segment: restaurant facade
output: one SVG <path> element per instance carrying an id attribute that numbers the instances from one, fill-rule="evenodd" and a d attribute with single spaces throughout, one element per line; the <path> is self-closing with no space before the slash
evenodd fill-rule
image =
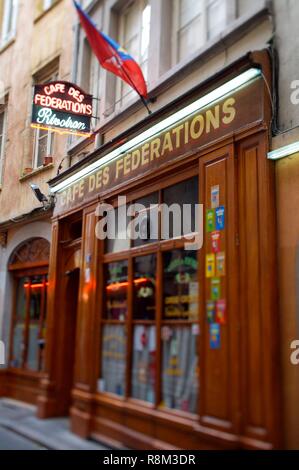
<path id="1" fill-rule="evenodd" d="M 38 417 L 43 418 L 70 414 L 72 431 L 83 437 L 91 437 L 112 445 L 144 449 L 194 448 L 211 449 L 228 448 L 271 449 L 281 446 L 278 328 L 274 188 L 273 163 L 267 159 L 271 129 L 271 61 L 267 51 L 248 54 L 170 103 L 129 128 L 50 181 L 50 189 L 55 198 L 48 280 L 48 304 L 45 357 L 45 369 L 38 388 Z M 178 237 L 175 226 L 178 221 L 165 210 L 175 205 L 183 211 L 185 205 L 191 207 L 191 229 Z M 101 235 L 107 219 L 108 204 L 114 208 L 114 237 L 104 240 Z M 136 214 L 141 234 L 139 238 L 128 236 L 136 227 Z M 167 217 L 169 224 L 167 237 L 163 231 Z"/>

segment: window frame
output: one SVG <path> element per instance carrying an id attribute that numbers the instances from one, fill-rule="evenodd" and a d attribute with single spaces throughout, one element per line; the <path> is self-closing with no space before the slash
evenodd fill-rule
<path id="1" fill-rule="evenodd" d="M 195 16 L 190 20 L 184 26 L 180 26 L 180 4 L 181 0 L 177 0 L 174 2 L 173 9 L 172 25 L 171 40 L 172 44 L 171 53 L 171 66 L 173 67 L 178 64 L 186 60 L 193 54 L 200 50 L 211 38 L 209 37 L 208 20 L 208 16 L 207 14 L 209 6 L 213 3 L 214 0 L 202 0 L 202 8 L 201 12 L 202 18 L 202 44 L 191 53 L 189 53 L 180 58 L 180 49 L 179 38 L 180 32 L 187 29 L 194 21 L 199 15 Z M 223 0 L 225 7 L 225 13 L 224 30 L 228 25 L 229 21 L 229 17 L 231 14 L 232 6 L 229 8 L 227 0 Z"/>
<path id="2" fill-rule="evenodd" d="M 34 276 L 43 276 L 43 284 L 41 300 L 41 310 L 38 322 L 39 327 L 38 330 L 38 338 L 42 340 L 42 333 L 44 321 L 46 319 L 47 311 L 47 304 L 46 300 L 47 296 L 47 288 L 48 282 L 46 279 L 48 275 L 48 263 L 43 266 L 34 268 L 23 269 L 19 269 L 13 272 L 13 312 L 11 320 L 10 337 L 9 364 L 9 369 L 18 372 L 25 372 L 34 375 L 39 375 L 43 373 L 42 364 L 42 357 L 44 353 L 44 348 L 39 348 L 37 360 L 38 366 L 37 370 L 29 369 L 28 364 L 29 336 L 30 316 L 30 294 L 31 290 L 30 287 L 26 293 L 26 306 L 24 326 L 24 330 L 22 335 L 23 349 L 21 361 L 22 361 L 21 367 L 11 366 L 14 355 L 14 337 L 15 327 L 17 323 L 17 289 L 19 280 L 23 277 L 31 278 Z"/>
<path id="3" fill-rule="evenodd" d="M 46 11 L 50 8 L 51 8 L 51 6 L 58 0 L 43 0 L 43 10 Z"/>
<path id="4" fill-rule="evenodd" d="M 41 137 L 41 129 L 34 129 L 33 136 L 32 168 L 35 170 L 43 167 L 44 164 L 38 165 L 39 153 L 39 145 Z M 59 62 L 56 65 L 56 70 L 47 74 L 46 70 L 36 74 L 33 78 L 33 85 L 39 83 L 45 83 L 58 80 L 59 74 Z M 47 138 L 47 152 L 46 156 L 52 156 L 54 145 L 55 138 L 55 134 L 52 130 L 48 130 L 46 135 L 42 136 L 42 138 Z"/>
<path id="5" fill-rule="evenodd" d="M 7 135 L 7 104 L 0 106 L 0 114 L 3 114 L 3 123 L 2 134 L 0 134 L 0 189 L 1 187 L 3 182 L 4 164 L 6 147 Z"/>
<path id="6" fill-rule="evenodd" d="M 99 397 L 107 397 L 129 403 L 136 404 L 149 409 L 158 410 L 175 415 L 195 419 L 199 414 L 199 399 L 197 404 L 195 413 L 167 407 L 162 405 L 162 350 L 161 331 L 163 326 L 190 326 L 196 323 L 200 329 L 201 319 L 199 298 L 197 304 L 198 314 L 196 320 L 168 319 L 163 318 L 163 253 L 183 248 L 187 238 L 183 236 L 174 239 L 157 241 L 128 249 L 122 252 L 110 253 L 105 253 L 105 241 L 98 241 L 99 270 L 98 274 L 99 284 L 98 292 L 103 292 L 105 288 L 105 270 L 107 264 L 119 261 L 128 261 L 128 279 L 127 302 L 128 307 L 127 316 L 125 321 L 105 319 L 105 296 L 98 294 L 97 301 L 99 306 L 98 317 L 98 327 L 99 335 L 97 356 L 98 360 L 96 381 L 102 380 L 102 343 L 103 325 L 108 324 L 123 324 L 127 335 L 127 342 L 125 372 L 125 392 L 122 397 L 112 393 L 100 391 L 97 386 L 96 392 Z M 156 370 L 155 397 L 154 404 L 135 398 L 131 397 L 132 383 L 132 373 L 134 325 L 156 326 Z M 155 302 L 155 320 L 133 319 L 133 312 L 134 286 L 133 288 L 134 274 L 133 263 L 136 258 L 152 254 L 156 255 L 156 272 L 157 284 Z M 198 177 L 198 186 L 200 182 L 198 164 L 197 160 L 179 174 L 175 174 L 165 177 L 158 183 L 153 184 L 144 189 L 133 191 L 126 196 L 128 204 L 144 196 L 159 191 L 159 204 L 162 204 L 162 190 L 193 177 Z M 198 286 L 201 280 L 200 265 L 200 250 L 196 250 Z M 200 354 L 199 335 L 197 338 L 196 350 L 198 358 Z M 117 208 L 116 200 L 112 200 L 110 204 Z M 200 185 L 198 191 L 198 204 L 200 200 Z"/>
<path id="7" fill-rule="evenodd" d="M 134 2 L 129 2 L 125 7 L 120 10 L 118 14 L 119 18 L 118 39 L 120 46 L 126 49 L 125 38 L 125 18 L 130 9 L 133 8 L 136 3 Z M 115 110 L 121 109 L 125 105 L 124 100 L 130 96 L 134 90 L 130 87 L 129 91 L 124 94 L 124 87 L 127 85 L 124 81 L 118 78 L 116 81 L 115 102 Z M 149 62 L 150 44 L 149 42 L 147 55 L 147 59 L 141 63 L 141 46 L 143 27 L 142 21 L 139 21 L 138 35 L 139 51 L 139 57 L 133 57 L 139 64 L 141 68 L 144 63 Z M 138 10 L 139 18 L 143 19 L 142 18 L 142 14 L 147 5 L 152 8 L 150 0 L 138 0 Z M 151 29 L 152 22 L 150 19 L 150 31 Z M 148 76 L 144 78 L 147 82 Z"/>
<path id="8" fill-rule="evenodd" d="M 53 133 L 49 129 L 45 135 L 41 136 L 41 129 L 37 129 L 35 130 L 34 141 L 33 164 L 33 169 L 38 169 L 42 167 L 43 167 L 43 163 L 40 165 L 38 165 L 39 153 L 39 146 L 41 139 L 47 139 L 47 152 L 46 157 L 51 156 L 51 152 L 53 147 Z"/>
<path id="9" fill-rule="evenodd" d="M 3 11 L 3 15 L 1 19 L 0 38 L 0 48 L 4 47 L 15 37 L 16 33 L 17 16 L 18 8 L 18 0 L 4 0 Z M 11 26 L 9 29 L 9 21 L 11 18 Z"/>

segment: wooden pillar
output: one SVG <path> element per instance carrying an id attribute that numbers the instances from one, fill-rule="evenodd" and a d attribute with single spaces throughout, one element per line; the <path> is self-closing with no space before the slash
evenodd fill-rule
<path id="1" fill-rule="evenodd" d="M 96 204 L 85 209 L 83 213 L 82 250 L 80 285 L 77 326 L 75 360 L 75 371 L 73 395 L 73 404 L 71 410 L 71 429 L 77 434 L 83 437 L 87 437 L 90 432 L 90 422 L 92 415 L 92 394 L 95 390 L 96 384 L 97 351 L 95 351 L 96 337 L 99 333 L 97 330 L 99 312 L 95 300 L 97 273 L 97 241 L 95 233 L 96 218 L 95 214 Z"/>
<path id="2" fill-rule="evenodd" d="M 280 379 L 278 330 L 277 273 L 276 246 L 276 219 L 273 163 L 266 158 L 268 148 L 266 132 L 262 132 L 241 141 L 238 150 L 239 212 L 240 242 L 240 309 L 239 313 L 241 329 L 240 346 L 241 368 L 241 405 L 242 415 L 241 428 L 242 440 L 246 447 L 255 447 L 257 443 L 265 448 L 279 447 L 281 443 L 280 407 Z"/>
<path id="3" fill-rule="evenodd" d="M 47 306 L 47 327 L 46 336 L 45 359 L 45 373 L 40 383 L 42 391 L 37 399 L 38 413 L 38 418 L 45 418 L 53 416 L 57 416 L 60 414 L 59 403 L 59 399 L 57 387 L 57 379 L 59 363 L 58 359 L 59 339 L 59 318 L 57 314 L 60 311 L 59 306 L 59 288 L 60 266 L 61 265 L 59 253 L 60 226 L 58 220 L 53 220 L 52 229 L 52 234 L 49 265 L 49 280 Z"/>

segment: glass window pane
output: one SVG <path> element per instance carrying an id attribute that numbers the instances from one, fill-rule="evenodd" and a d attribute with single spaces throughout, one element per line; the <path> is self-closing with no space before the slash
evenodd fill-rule
<path id="1" fill-rule="evenodd" d="M 135 325 L 133 339 L 133 353 L 132 376 L 132 397 L 138 399 L 153 403 L 155 402 L 155 391 L 156 369 L 156 326 L 151 326 Z"/>
<path id="2" fill-rule="evenodd" d="M 182 27 L 189 23 L 189 22 L 201 13 L 203 9 L 203 0 L 180 0 L 180 9 L 179 13 L 180 25 Z"/>
<path id="3" fill-rule="evenodd" d="M 198 294 L 197 255 L 197 251 L 189 251 L 182 249 L 164 253 L 163 262 L 164 260 L 163 291 L 163 319 L 175 319 L 198 320 Z"/>
<path id="4" fill-rule="evenodd" d="M 193 413 L 197 413 L 199 373 L 197 351 L 197 331 L 192 326 L 172 327 L 164 326 L 162 330 L 162 400 L 165 407 Z"/>
<path id="5" fill-rule="evenodd" d="M 139 31 L 139 7 L 138 2 L 134 2 L 130 7 L 125 14 L 125 31 L 124 36 L 125 44 L 136 35 L 138 35 Z"/>
<path id="6" fill-rule="evenodd" d="M 106 274 L 106 314 L 105 318 L 110 319 L 119 320 L 123 321 L 127 316 L 127 303 L 128 281 L 128 260 L 108 264 L 105 266 Z"/>
<path id="7" fill-rule="evenodd" d="M 127 206 L 121 206 L 112 211 L 112 210 L 107 213 L 107 217 L 108 225 L 109 229 L 107 233 L 107 237 L 105 245 L 105 249 L 106 253 L 112 253 L 124 251 L 130 249 L 130 240 L 127 234 L 127 229 L 129 221 L 127 214 Z"/>
<path id="8" fill-rule="evenodd" d="M 143 70 L 145 79 L 147 79 L 147 68 L 146 64 L 148 56 L 150 33 L 151 11 L 150 5 L 145 0 L 137 0 L 139 1 L 132 2 L 129 8 L 121 15 L 120 42 L 122 47 L 140 64 L 144 64 Z M 118 92 L 117 94 L 122 106 L 125 106 L 132 98 L 134 94 L 132 88 L 123 82 L 118 82 Z"/>
<path id="9" fill-rule="evenodd" d="M 41 312 L 42 292 L 44 287 L 43 280 L 43 276 L 35 276 L 31 278 L 30 295 L 30 303 L 29 316 L 30 314 L 28 337 L 27 365 L 29 369 L 37 371 L 38 370 L 39 354 L 39 346 L 38 342 L 39 338 L 39 323 Z"/>
<path id="10" fill-rule="evenodd" d="M 205 38 L 203 34 L 203 16 L 201 15 L 196 18 L 189 24 L 185 27 L 179 31 L 179 46 L 178 48 L 179 52 L 178 56 L 179 61 L 186 57 L 195 52 L 204 44 Z"/>
<path id="11" fill-rule="evenodd" d="M 150 39 L 150 25 L 151 13 L 151 9 L 150 5 L 147 5 L 144 9 L 142 15 L 142 24 L 141 45 L 141 51 L 140 58 L 143 62 L 144 59 L 148 57 L 148 51 Z M 144 78 L 147 78 L 146 74 Z"/>
<path id="12" fill-rule="evenodd" d="M 208 32 L 208 37 L 211 38 L 222 32 L 224 30 L 226 22 L 226 2 L 223 0 L 210 0 L 209 5 L 207 10 Z"/>
<path id="13" fill-rule="evenodd" d="M 44 309 L 42 327 L 40 334 L 40 337 L 38 342 L 40 350 L 40 359 L 39 370 L 42 371 L 44 370 L 45 354 L 45 350 L 46 332 L 47 312 L 47 295 L 48 281 L 48 277 L 47 275 L 45 276 L 46 288 L 44 294 Z"/>
<path id="14" fill-rule="evenodd" d="M 134 319 L 138 319 L 155 320 L 155 298 L 156 276 L 156 255 L 152 254 L 147 256 L 139 257 L 134 260 L 134 296 L 133 315 Z"/>
<path id="15" fill-rule="evenodd" d="M 198 230 L 198 222 L 196 219 L 196 206 L 199 202 L 198 185 L 198 178 L 197 176 L 166 188 L 163 192 L 162 220 L 161 231 L 161 235 L 162 239 L 167 239 L 175 237 L 179 237 L 183 235 L 187 235 Z"/>
<path id="16" fill-rule="evenodd" d="M 30 285 L 30 278 L 26 277 L 23 277 L 19 279 L 17 287 L 16 310 L 16 321 L 19 322 L 23 322 L 25 321 L 26 313 L 26 289 L 29 289 Z"/>
<path id="17" fill-rule="evenodd" d="M 24 333 L 26 314 L 26 289 L 30 287 L 29 278 L 23 277 L 19 279 L 17 286 L 16 299 L 16 317 L 13 334 L 13 353 L 11 363 L 11 367 L 22 367 L 23 356 L 24 348 Z"/>
<path id="18" fill-rule="evenodd" d="M 1 155 L 1 150 L 2 138 L 4 131 L 4 112 L 0 112 L 0 153 Z"/>
<path id="19" fill-rule="evenodd" d="M 48 135 L 49 135 L 48 131 L 40 130 L 37 131 L 38 135 L 38 141 L 37 152 L 36 163 L 36 167 L 39 167 L 43 165 L 45 157 L 48 156 Z"/>
<path id="20" fill-rule="evenodd" d="M 138 238 L 134 239 L 135 235 L 132 236 L 133 240 L 133 246 L 135 247 L 154 242 L 158 240 L 158 208 L 159 196 L 158 192 L 157 192 L 139 199 L 134 202 L 135 206 L 136 216 L 134 218 L 136 222 L 132 228 Z"/>
<path id="21" fill-rule="evenodd" d="M 102 374 L 98 384 L 98 391 L 112 393 L 123 397 L 125 393 L 125 375 L 126 353 L 126 338 L 124 325 L 103 325 L 102 348 Z"/>

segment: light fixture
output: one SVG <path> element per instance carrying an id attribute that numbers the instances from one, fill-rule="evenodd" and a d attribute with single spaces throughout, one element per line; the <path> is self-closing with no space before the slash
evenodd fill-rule
<path id="1" fill-rule="evenodd" d="M 75 174 L 67 178 L 50 189 L 52 193 L 62 191 L 72 184 L 106 164 L 111 162 L 121 154 L 125 153 L 141 143 L 146 141 L 172 126 L 192 114 L 221 99 L 235 90 L 241 87 L 261 75 L 260 69 L 256 68 L 251 68 L 232 79 L 185 107 L 159 122 L 122 145 L 108 154 L 79 171 Z"/>
<path id="2" fill-rule="evenodd" d="M 277 160 L 291 155 L 295 153 L 299 152 L 299 141 L 296 142 L 285 146 L 284 146 L 272 151 L 268 152 L 267 157 L 268 159 L 273 160 Z"/>
<path id="3" fill-rule="evenodd" d="M 46 210 L 52 207 L 53 203 L 53 198 L 54 196 L 52 195 L 48 198 L 42 193 L 38 185 L 31 183 L 30 186 L 36 198 L 43 206 L 45 210 Z"/>

